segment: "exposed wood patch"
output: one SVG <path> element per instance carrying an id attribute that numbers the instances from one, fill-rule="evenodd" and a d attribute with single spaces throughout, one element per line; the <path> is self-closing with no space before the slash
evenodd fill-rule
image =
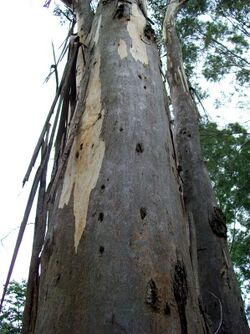
<path id="1" fill-rule="evenodd" d="M 144 35 L 144 29 L 146 25 L 146 19 L 142 13 L 142 12 L 138 10 L 138 6 L 134 3 L 132 6 L 132 14 L 130 18 L 130 20 L 127 25 L 127 29 L 132 40 L 132 44 L 130 50 L 130 52 L 134 59 L 143 63 L 148 65 L 148 58 L 146 49 L 146 45 L 142 40 L 142 39 Z"/>
<path id="2" fill-rule="evenodd" d="M 59 208 L 62 208 L 69 203 L 72 191 L 73 191 L 75 200 L 74 203 L 75 229 L 74 243 L 76 251 L 86 224 L 86 222 L 88 207 L 91 190 L 95 188 L 100 171 L 105 150 L 105 142 L 100 138 L 102 127 L 104 111 L 101 107 L 101 93 L 100 70 L 100 55 L 96 54 L 96 63 L 92 71 L 87 93 L 86 106 L 85 111 L 82 118 L 80 130 L 78 135 L 74 142 L 69 158 L 64 180 L 62 192 L 59 204 Z"/>
<path id="3" fill-rule="evenodd" d="M 121 38 L 118 44 L 118 53 L 121 59 L 123 59 L 127 57 L 128 55 L 126 42 L 123 40 Z"/>

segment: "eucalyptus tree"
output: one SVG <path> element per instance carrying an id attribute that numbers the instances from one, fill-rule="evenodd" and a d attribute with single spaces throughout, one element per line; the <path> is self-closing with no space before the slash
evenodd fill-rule
<path id="1" fill-rule="evenodd" d="M 2 312 L 0 316 L 0 334 L 20 334 L 22 326 L 22 317 L 24 308 L 26 288 L 26 282 L 24 281 L 20 282 L 12 281 L 9 285 L 7 292 L 4 306 Z"/>
<path id="2" fill-rule="evenodd" d="M 26 182 L 40 151 L 42 156 L 32 189 L 31 201 L 40 182 L 34 240 L 23 326 L 23 333 L 128 333 L 207 333 L 213 332 L 236 333 L 249 333 L 241 299 L 228 253 L 224 218 L 216 202 L 201 154 L 196 109 L 192 99 L 183 66 L 181 50 L 175 29 L 176 15 L 184 1 L 170 1 L 166 13 L 164 27 L 168 61 L 168 75 L 173 111 L 176 119 L 173 135 L 169 108 L 154 31 L 148 18 L 146 1 L 128 0 L 101 0 L 93 13 L 90 0 L 63 0 L 73 14 L 72 27 L 69 33 L 69 55 L 65 70 L 24 180 Z M 54 145 L 54 164 L 49 184 L 46 188 L 47 166 Z M 23 227 L 30 209 L 29 204 L 23 222 Z M 77 22 L 77 32 L 73 28 Z"/>

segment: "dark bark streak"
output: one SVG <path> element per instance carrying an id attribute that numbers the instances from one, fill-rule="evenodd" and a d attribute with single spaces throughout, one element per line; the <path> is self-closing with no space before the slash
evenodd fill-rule
<path id="1" fill-rule="evenodd" d="M 188 292 L 187 282 L 186 277 L 186 271 L 184 266 L 182 262 L 178 261 L 175 267 L 174 275 L 173 288 L 175 299 L 177 303 L 180 320 L 181 326 L 181 334 L 188 334 L 187 325 L 186 310 L 185 310 L 187 302 Z"/>
<path id="2" fill-rule="evenodd" d="M 39 289 L 39 275 L 40 255 L 43 245 L 45 236 L 46 226 L 46 214 L 47 210 L 45 196 L 46 198 L 46 188 L 47 166 L 43 170 L 40 181 L 40 189 L 39 189 L 37 206 L 33 244 L 32 255 L 30 265 L 27 287 L 25 306 L 23 317 L 23 321 L 22 334 L 29 334 L 34 333 L 37 312 Z M 45 158 L 46 149 L 43 154 L 42 159 Z"/>

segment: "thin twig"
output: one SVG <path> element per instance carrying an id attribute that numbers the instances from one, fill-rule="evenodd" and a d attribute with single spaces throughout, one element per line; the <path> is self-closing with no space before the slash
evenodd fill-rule
<path id="1" fill-rule="evenodd" d="M 4 240 L 8 238 L 11 234 L 15 232 L 15 231 L 20 229 L 20 225 L 12 229 L 4 236 L 0 239 L 0 244 L 1 242 L 2 246 L 4 246 L 3 243 Z M 26 225 L 34 225 L 34 223 L 29 223 Z"/>

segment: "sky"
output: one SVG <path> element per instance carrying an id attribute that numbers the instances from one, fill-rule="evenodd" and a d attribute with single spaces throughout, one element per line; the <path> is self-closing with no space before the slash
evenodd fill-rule
<path id="1" fill-rule="evenodd" d="M 52 77 L 49 83 L 43 84 L 53 62 L 51 43 L 53 39 L 57 55 L 60 53 L 59 47 L 66 37 L 67 28 L 60 25 L 59 19 L 53 16 L 51 9 L 43 8 L 44 0 L 12 0 L 10 1 L 2 1 L 0 26 L 1 36 L 0 73 L 1 120 L 0 143 L 1 160 L 0 169 L 0 196 L 1 202 L 0 245 L 0 293 L 6 277 L 17 235 L 19 225 L 20 225 L 31 185 L 31 181 L 22 188 L 22 181 L 29 163 L 30 159 L 55 93 L 55 81 Z M 218 97 L 221 90 L 227 90 L 230 83 L 226 83 L 206 86 L 212 91 L 211 98 L 203 103 L 212 118 L 222 124 L 238 121 L 249 125 L 250 113 L 235 107 L 237 101 L 233 100 L 224 105 L 223 109 L 216 110 L 211 102 Z M 27 277 L 32 241 L 32 234 L 34 219 L 34 213 L 30 219 L 16 263 L 12 278 L 20 281 Z"/>

